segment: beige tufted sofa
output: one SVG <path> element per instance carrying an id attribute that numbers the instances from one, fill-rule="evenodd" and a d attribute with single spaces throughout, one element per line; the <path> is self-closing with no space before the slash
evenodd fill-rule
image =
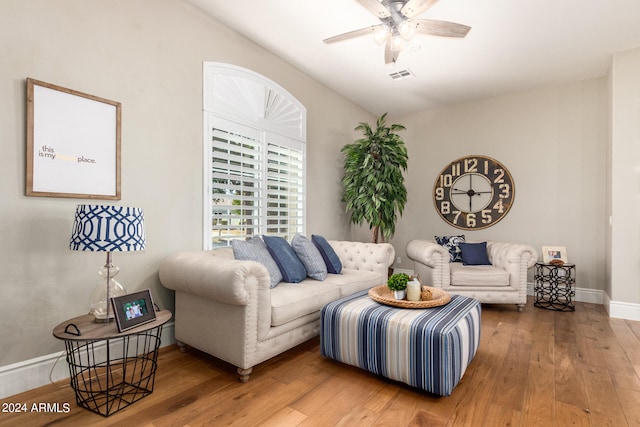
<path id="1" fill-rule="evenodd" d="M 450 258 L 448 250 L 434 241 L 426 240 L 413 240 L 408 243 L 406 248 L 407 256 L 414 261 L 414 270 L 423 284 L 444 289 L 451 293 L 475 298 L 484 303 L 512 303 L 517 305 L 518 311 L 522 311 L 526 303 L 527 291 L 527 271 L 534 265 L 538 258 L 538 254 L 534 248 L 528 245 L 487 241 L 488 258 L 492 265 L 472 265 L 466 266 L 459 262 L 449 262 Z"/>
<path id="2" fill-rule="evenodd" d="M 342 241 L 329 241 L 342 263 L 342 274 L 329 274 L 323 282 L 308 278 L 299 283 L 280 282 L 275 288 L 270 288 L 270 275 L 260 262 L 235 260 L 231 247 L 207 251 L 183 252 L 172 255 L 162 262 L 159 270 L 161 283 L 167 288 L 175 290 L 175 336 L 182 348 L 186 344 L 237 366 L 241 381 L 246 382 L 254 366 L 318 335 L 320 323 L 320 310 L 325 304 L 356 292 L 386 283 L 389 266 L 394 262 L 395 252 L 392 245 Z"/>

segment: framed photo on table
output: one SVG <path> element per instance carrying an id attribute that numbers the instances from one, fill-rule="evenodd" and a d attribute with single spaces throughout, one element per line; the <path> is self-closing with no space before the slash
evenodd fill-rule
<path id="1" fill-rule="evenodd" d="M 117 102 L 29 78 L 27 78 L 27 103 L 26 196 L 58 197 L 121 200 L 121 104 Z"/>
<path id="2" fill-rule="evenodd" d="M 156 319 L 155 307 L 149 289 L 117 297 L 111 298 L 112 305 L 119 333 L 143 324 L 150 322 Z"/>
<path id="3" fill-rule="evenodd" d="M 566 248 L 562 246 L 543 246 L 542 249 L 543 261 L 545 264 L 560 263 L 558 262 L 567 263 L 568 261 Z"/>

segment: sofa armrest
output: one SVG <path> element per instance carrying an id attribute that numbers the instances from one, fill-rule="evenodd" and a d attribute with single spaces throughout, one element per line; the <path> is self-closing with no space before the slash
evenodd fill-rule
<path id="1" fill-rule="evenodd" d="M 414 261 L 414 271 L 419 277 L 422 284 L 437 287 L 445 287 L 450 285 L 450 258 L 449 251 L 441 245 L 433 241 L 416 239 L 411 241 L 407 244 L 406 251 L 408 257 Z"/>
<path id="2" fill-rule="evenodd" d="M 393 264 L 395 257 L 395 251 L 392 245 L 388 243 L 368 243 L 348 241 L 332 241 L 329 242 L 339 258 L 344 268 L 350 269 L 371 271 L 379 273 L 385 280 L 388 275 L 388 269 Z"/>
<path id="3" fill-rule="evenodd" d="M 531 246 L 523 244 L 487 241 L 487 250 L 489 259 L 493 265 L 500 268 L 507 269 L 509 264 L 523 264 L 527 269 L 533 267 L 538 258 L 537 251 Z"/>
<path id="4" fill-rule="evenodd" d="M 181 252 L 170 256 L 162 261 L 159 271 L 160 280 L 163 286 L 170 289 L 233 305 L 247 305 L 249 301 L 249 287 L 254 287 L 260 290 L 270 290 L 270 277 L 266 268 L 258 262 L 240 260 L 216 255 L 217 250 L 211 251 L 203 251 Z"/>
<path id="5" fill-rule="evenodd" d="M 407 245 L 406 252 L 408 257 L 414 261 L 419 262 L 431 268 L 435 268 L 443 263 L 448 263 L 450 260 L 450 256 L 448 250 L 441 245 L 433 241 L 425 240 L 412 240 Z"/>

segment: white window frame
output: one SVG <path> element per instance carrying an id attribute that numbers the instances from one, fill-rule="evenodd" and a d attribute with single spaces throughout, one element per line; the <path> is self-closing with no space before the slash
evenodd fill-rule
<path id="1" fill-rule="evenodd" d="M 203 249 L 213 249 L 213 213 L 214 208 L 212 178 L 212 151 L 214 127 L 227 126 L 231 129 L 249 129 L 252 135 L 257 135 L 263 150 L 272 144 L 282 147 L 287 147 L 300 153 L 302 168 L 301 199 L 297 202 L 302 204 L 293 218 L 299 218 L 301 222 L 294 231 L 306 233 L 306 109 L 299 101 L 283 88 L 274 82 L 252 71 L 229 64 L 210 62 L 205 62 L 203 68 L 203 159 L 204 163 L 203 204 Z M 256 234 L 271 234 L 291 239 L 293 231 L 284 232 L 270 228 L 267 219 L 267 205 L 269 192 L 266 186 L 266 177 L 268 157 L 264 150 L 260 162 L 264 185 L 260 187 L 260 196 L 259 224 L 253 225 Z M 238 238 L 246 238 L 242 233 Z"/>

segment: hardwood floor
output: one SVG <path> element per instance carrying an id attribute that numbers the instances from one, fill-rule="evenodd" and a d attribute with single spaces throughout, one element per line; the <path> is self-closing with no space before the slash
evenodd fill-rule
<path id="1" fill-rule="evenodd" d="M 319 340 L 314 339 L 256 367 L 249 382 L 244 384 L 237 381 L 234 368 L 225 363 L 193 350 L 181 354 L 174 345 L 161 350 L 154 393 L 106 419 L 76 406 L 73 391 L 63 383 L 49 385 L 5 399 L 1 403 L 50 403 L 71 404 L 69 413 L 0 413 L 0 426 L 34 426 L 57 425 L 92 426 L 198 426 L 202 425 L 271 426 L 500 426 L 640 426 L 640 322 L 610 319 L 601 305 L 577 303 L 575 313 L 559 313 L 535 308 L 530 300 L 523 313 L 518 313 L 513 306 L 484 305 L 482 313 L 482 335 L 479 350 L 459 385 L 450 397 L 438 397 L 319 356 Z"/>

